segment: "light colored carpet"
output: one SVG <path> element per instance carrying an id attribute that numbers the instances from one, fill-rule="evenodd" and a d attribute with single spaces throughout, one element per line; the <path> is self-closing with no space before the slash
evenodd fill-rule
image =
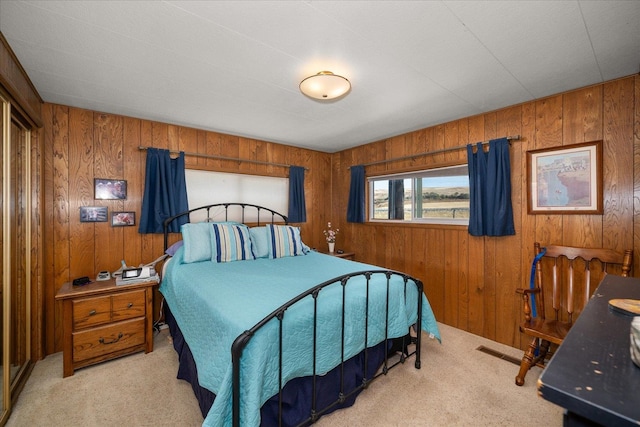
<path id="1" fill-rule="evenodd" d="M 519 367 L 509 362 L 476 350 L 480 344 L 519 359 L 522 354 L 519 350 L 440 324 L 443 343 L 425 338 L 423 342 L 422 369 L 414 369 L 413 359 L 376 381 L 359 396 L 354 406 L 322 417 L 316 425 L 323 427 L 358 426 L 558 426 L 562 425 L 562 409 L 537 396 L 536 382 L 541 370 L 535 367 L 528 375 L 524 387 L 517 387 L 513 381 Z M 6 426 L 200 426 L 203 420 L 190 385 L 176 378 L 177 356 L 171 345 L 166 329 L 156 336 L 153 353 L 140 353 L 79 370 L 71 377 L 62 379 L 62 353 L 51 355 L 37 363 L 14 408 Z"/>

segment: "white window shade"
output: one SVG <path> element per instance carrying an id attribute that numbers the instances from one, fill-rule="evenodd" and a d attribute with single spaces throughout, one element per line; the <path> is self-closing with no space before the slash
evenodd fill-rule
<path id="1" fill-rule="evenodd" d="M 230 202 L 247 203 L 266 207 L 286 215 L 288 211 L 288 192 L 289 178 L 284 178 L 242 174 L 227 173 L 187 169 L 185 173 L 189 210 L 206 205 Z M 218 212 L 211 211 L 210 221 L 225 221 L 224 210 L 220 208 Z M 228 220 L 241 221 L 241 211 L 230 210 Z M 244 221 L 249 222 L 256 221 L 255 211 L 247 209 Z M 203 213 L 200 217 L 192 216 L 190 221 L 197 222 L 208 220 Z M 261 217 L 261 221 L 267 220 Z"/>

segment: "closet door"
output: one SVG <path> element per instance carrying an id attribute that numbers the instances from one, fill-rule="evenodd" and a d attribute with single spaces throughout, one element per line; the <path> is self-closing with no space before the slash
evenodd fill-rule
<path id="1" fill-rule="evenodd" d="M 6 419 L 11 408 L 11 403 L 19 389 L 18 385 L 24 382 L 31 364 L 30 355 L 30 327 L 31 241 L 31 203 L 30 132 L 19 116 L 12 113 L 10 104 L 0 95 L 2 106 L 2 199 L 1 203 L 2 217 L 1 245 L 2 249 L 2 262 L 0 266 L 2 277 L 1 297 L 2 323 L 2 415 L 0 419 Z"/>
<path id="2" fill-rule="evenodd" d="M 11 303 L 9 321 L 10 372 L 11 384 L 12 389 L 28 364 L 30 357 L 29 338 L 30 324 L 29 297 L 31 264 L 30 243 L 31 236 L 29 212 L 30 192 L 29 132 L 16 118 L 12 116 L 10 127 L 11 163 L 10 177 L 11 181 L 10 208 L 11 252 L 12 259 L 10 287 L 10 299 Z"/>
<path id="3" fill-rule="evenodd" d="M 5 421 L 8 415 L 7 409 L 10 405 L 10 378 L 7 374 L 8 372 L 5 354 L 8 347 L 8 339 L 6 339 L 9 322 L 6 311 L 5 305 L 6 295 L 4 284 L 10 278 L 6 275 L 11 271 L 5 264 L 9 262 L 7 255 L 7 239 L 5 235 L 5 225 L 4 221 L 5 215 L 6 199 L 5 194 L 8 189 L 8 186 L 4 176 L 8 174 L 8 156 L 9 142 L 8 144 L 10 119 L 9 110 L 9 104 L 3 97 L 0 91 L 0 142 L 1 148 L 0 152 L 2 168 L 2 173 L 0 173 L 0 188 L 3 190 L 0 198 L 0 210 L 2 214 L 3 221 L 0 227 L 0 249 L 1 253 L 0 268 L 0 277 L 2 281 L 2 286 L 0 286 L 0 320 L 1 324 L 0 333 L 2 334 L 0 344 L 0 361 L 1 365 L 0 374 L 1 381 L 0 394 L 0 421 Z"/>

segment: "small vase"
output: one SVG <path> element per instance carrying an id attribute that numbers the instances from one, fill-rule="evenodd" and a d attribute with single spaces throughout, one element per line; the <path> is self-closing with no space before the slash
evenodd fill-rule
<path id="1" fill-rule="evenodd" d="M 336 242 L 328 242 L 329 253 L 334 253 L 335 243 Z"/>

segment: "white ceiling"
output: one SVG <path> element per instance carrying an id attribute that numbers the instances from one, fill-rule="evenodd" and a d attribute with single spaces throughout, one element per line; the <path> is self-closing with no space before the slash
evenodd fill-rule
<path id="1" fill-rule="evenodd" d="M 28 1 L 0 0 L 0 29 L 21 62 L 44 101 L 153 120 L 331 152 L 515 104 L 637 73 L 640 66 L 640 1 L 143 1 Z M 304 77 L 324 70 L 343 75 L 352 82 L 352 91 L 341 100 L 330 102 L 313 101 L 300 93 L 297 86 Z"/>

